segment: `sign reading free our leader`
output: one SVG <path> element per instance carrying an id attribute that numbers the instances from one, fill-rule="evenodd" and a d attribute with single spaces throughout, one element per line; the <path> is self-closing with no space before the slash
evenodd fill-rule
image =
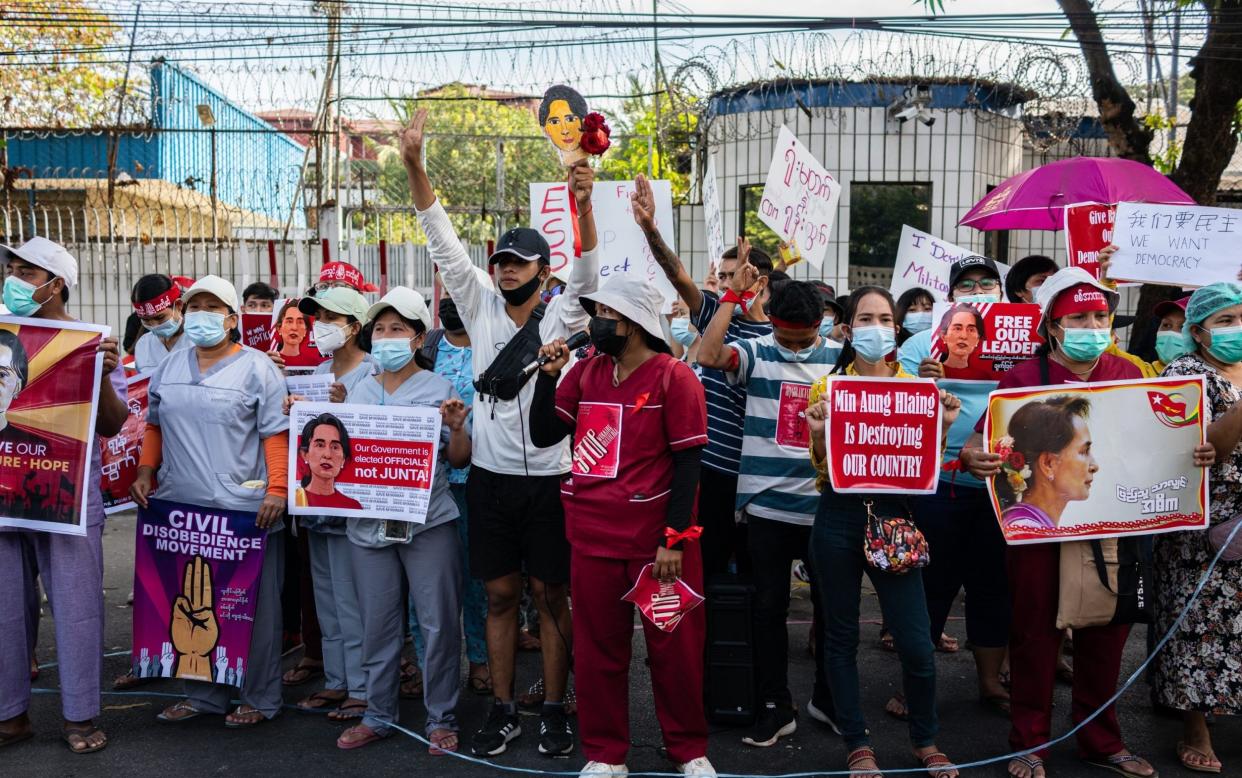
<path id="1" fill-rule="evenodd" d="M 875 492 L 927 494 L 936 492 L 940 462 L 941 412 L 938 387 L 932 379 L 833 377 L 829 381 L 827 439 L 828 468 L 833 490 L 840 492 Z"/>

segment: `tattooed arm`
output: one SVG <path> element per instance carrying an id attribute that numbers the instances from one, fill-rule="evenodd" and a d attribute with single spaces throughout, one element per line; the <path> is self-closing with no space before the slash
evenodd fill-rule
<path id="1" fill-rule="evenodd" d="M 632 211 L 635 221 L 643 231 L 653 256 L 681 298 L 687 305 L 692 319 L 698 315 L 702 304 L 702 293 L 678 257 L 663 240 L 656 225 L 654 196 L 650 183 L 641 174 L 636 177 L 635 191 L 631 197 Z"/>

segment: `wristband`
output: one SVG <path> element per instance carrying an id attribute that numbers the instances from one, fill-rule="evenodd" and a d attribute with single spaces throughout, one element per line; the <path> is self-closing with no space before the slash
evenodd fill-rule
<path id="1" fill-rule="evenodd" d="M 666 539 L 666 547 L 671 548 L 675 545 L 683 541 L 697 541 L 700 537 L 703 530 L 702 526 L 695 525 L 690 527 L 683 531 L 679 531 L 671 527 L 666 527 L 664 532 Z"/>
<path id="2" fill-rule="evenodd" d="M 751 292 L 744 292 L 740 295 L 731 288 L 721 296 L 720 303 L 732 303 L 738 305 L 741 309 L 743 314 L 748 313 L 749 304 L 755 298 L 755 293 Z"/>

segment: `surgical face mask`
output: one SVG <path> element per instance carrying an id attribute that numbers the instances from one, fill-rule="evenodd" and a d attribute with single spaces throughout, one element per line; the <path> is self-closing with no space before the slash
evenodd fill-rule
<path id="1" fill-rule="evenodd" d="M 976 304 L 1000 302 L 1000 293 L 993 293 L 991 294 L 955 295 L 954 302 L 959 303 Z"/>
<path id="2" fill-rule="evenodd" d="M 673 339 L 684 348 L 689 348 L 695 341 L 697 334 L 689 330 L 689 319 L 681 318 L 675 318 L 670 323 L 670 328 Z"/>
<path id="3" fill-rule="evenodd" d="M 903 328 L 913 334 L 928 330 L 932 324 L 932 312 L 928 311 L 909 311 L 906 315 L 903 321 Z"/>
<path id="4" fill-rule="evenodd" d="M 166 340 L 174 336 L 181 329 L 182 321 L 177 318 L 171 318 L 157 325 L 148 325 L 143 321 L 143 326 L 146 330 L 162 340 Z"/>
<path id="5" fill-rule="evenodd" d="M 313 331 L 317 348 L 322 356 L 329 356 L 343 346 L 350 336 L 347 327 L 320 321 L 316 321 L 313 326 Z"/>
<path id="6" fill-rule="evenodd" d="M 415 356 L 409 338 L 386 338 L 373 340 L 371 354 L 383 370 L 390 372 L 396 372 L 405 367 Z"/>
<path id="7" fill-rule="evenodd" d="M 13 315 L 24 317 L 32 316 L 44 305 L 34 299 L 35 292 L 51 283 L 54 279 L 38 287 L 15 276 L 10 276 L 5 280 L 2 295 L 4 304 Z"/>
<path id="8" fill-rule="evenodd" d="M 1180 331 L 1172 330 L 1165 330 L 1157 333 L 1155 346 L 1158 357 L 1166 365 L 1187 353 L 1184 339 Z"/>
<path id="9" fill-rule="evenodd" d="M 194 311 L 186 314 L 184 320 L 185 334 L 195 346 L 207 348 L 219 344 L 227 335 L 224 323 L 227 315 L 208 311 Z"/>
<path id="10" fill-rule="evenodd" d="M 818 331 L 820 336 L 825 338 L 830 337 L 832 331 L 835 325 L 835 317 L 831 314 L 825 314 L 821 320 Z"/>
<path id="11" fill-rule="evenodd" d="M 1208 349 L 1212 356 L 1224 363 L 1231 364 L 1242 362 L 1242 325 L 1210 329 L 1206 331 L 1211 335 L 1211 344 Z"/>
<path id="12" fill-rule="evenodd" d="M 864 360 L 871 363 L 879 363 L 896 348 L 896 338 L 894 330 L 891 326 L 882 325 L 858 327 L 852 329 L 851 343 L 856 353 Z"/>
<path id="13" fill-rule="evenodd" d="M 1070 359 L 1079 362 L 1091 362 L 1100 357 L 1107 349 L 1112 341 L 1112 332 L 1106 328 L 1063 328 L 1063 334 L 1061 338 L 1061 350 Z"/>
<path id="14" fill-rule="evenodd" d="M 785 362 L 806 362 L 818 347 L 818 343 L 810 347 L 796 351 L 791 350 L 777 343 L 776 348 L 778 353 Z"/>

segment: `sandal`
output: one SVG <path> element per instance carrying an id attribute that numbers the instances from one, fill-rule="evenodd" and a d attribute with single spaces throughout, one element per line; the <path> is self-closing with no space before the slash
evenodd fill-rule
<path id="1" fill-rule="evenodd" d="M 344 731 L 338 738 L 336 742 L 338 749 L 349 750 L 363 747 L 384 737 L 365 725 L 359 724 Z"/>
<path id="2" fill-rule="evenodd" d="M 493 685 L 490 673 L 486 676 L 478 676 L 472 675 L 467 678 L 467 687 L 470 692 L 476 695 L 483 696 L 487 696 L 493 694 Z"/>
<path id="3" fill-rule="evenodd" d="M 936 751 L 923 756 L 915 755 L 919 759 L 931 778 L 956 778 L 959 774 L 955 764 L 942 752 Z"/>
<path id="4" fill-rule="evenodd" d="M 519 632 L 518 643 L 518 649 L 521 651 L 537 651 L 541 650 L 541 641 L 538 636 L 529 632 L 526 628 L 522 628 Z"/>
<path id="5" fill-rule="evenodd" d="M 102 730 L 89 721 L 84 724 L 65 726 L 62 737 L 67 744 L 70 751 L 76 754 L 88 754 L 103 750 L 108 744 L 108 739 Z M 95 739 L 94 744 L 90 741 L 98 735 L 103 739 Z"/>
<path id="6" fill-rule="evenodd" d="M 1044 770 L 1044 763 L 1042 759 L 1033 755 L 1024 755 L 1012 758 L 1009 762 L 1009 767 L 1011 767 L 1016 763 L 1026 768 L 1029 773 L 1025 776 L 1016 776 L 1016 778 L 1039 778 L 1036 774 L 1036 770 Z M 1014 776 L 1013 770 L 1009 770 L 1009 775 Z"/>
<path id="7" fill-rule="evenodd" d="M 1158 778 L 1158 771 L 1143 758 L 1131 753 L 1119 753 L 1107 757 L 1082 760 L 1088 765 L 1101 768 L 1117 774 L 1134 778 Z M 1147 765 L 1153 771 L 1149 773 L 1142 773 L 1126 769 L 1124 765 L 1131 764 Z"/>
<path id="8" fill-rule="evenodd" d="M 879 644 L 882 649 L 889 652 L 896 652 L 895 641 L 894 636 L 888 631 L 886 630 L 881 633 Z"/>
<path id="9" fill-rule="evenodd" d="M 1177 745 L 1177 755 L 1180 762 L 1185 769 L 1196 772 L 1218 774 L 1222 772 L 1223 765 L 1213 752 L 1199 749 L 1188 745 L 1184 742 L 1179 741 Z M 1192 757 L 1202 760 L 1198 763 L 1190 761 Z"/>
<path id="10" fill-rule="evenodd" d="M 355 720 L 363 718 L 368 707 L 365 701 L 354 699 L 348 699 L 336 709 L 327 713 L 329 720 L 341 722 Z"/>
<path id="11" fill-rule="evenodd" d="M 282 684 L 285 686 L 296 686 L 304 684 L 312 680 L 323 676 L 323 668 L 322 664 L 318 665 L 310 664 L 305 664 L 306 660 L 304 659 L 282 676 Z"/>
<path id="12" fill-rule="evenodd" d="M 940 639 L 936 647 L 937 651 L 950 654 L 957 653 L 960 649 L 960 644 L 958 639 L 942 632 Z"/>
<path id="13" fill-rule="evenodd" d="M 205 714 L 205 712 L 198 709 L 187 699 L 183 699 L 166 708 L 160 713 L 156 717 L 159 721 L 167 723 L 181 723 Z"/>
<path id="14" fill-rule="evenodd" d="M 18 731 L 9 733 L 0 733 L 0 748 L 17 744 L 33 738 L 34 734 L 33 728 L 27 720 L 26 726 L 22 729 Z"/>
<path id="15" fill-rule="evenodd" d="M 456 752 L 459 747 L 459 741 L 458 732 L 443 728 L 438 728 L 429 734 L 428 738 L 432 745 L 428 748 L 428 753 L 433 756 L 441 756 L 450 752 Z"/>
<path id="16" fill-rule="evenodd" d="M 260 711 L 248 705 L 243 705 L 238 706 L 234 711 L 226 716 L 225 721 L 225 727 L 236 729 L 251 728 L 268 721 L 268 718 Z"/>
<path id="17" fill-rule="evenodd" d="M 418 667 L 410 658 L 403 657 L 400 662 L 400 678 L 403 682 L 411 680 L 418 677 L 420 672 Z"/>
<path id="18" fill-rule="evenodd" d="M 901 693 L 895 693 L 888 701 L 885 706 L 885 713 L 894 718 L 900 721 L 907 721 L 909 717 L 909 712 L 904 695 Z"/>
<path id="19" fill-rule="evenodd" d="M 313 693 L 296 704 L 297 709 L 304 712 L 319 712 L 330 706 L 338 706 L 347 698 L 344 696 L 335 696 L 328 690 L 322 690 Z"/>
<path id="20" fill-rule="evenodd" d="M 141 685 L 147 680 L 138 676 L 131 670 L 115 678 L 113 685 L 113 690 L 124 690 L 133 688 Z"/>
<path id="21" fill-rule="evenodd" d="M 422 678 L 420 673 L 416 670 L 414 676 L 407 680 L 402 681 L 399 687 L 399 697 L 402 699 L 414 699 L 421 700 L 423 697 L 424 687 Z"/>
<path id="22" fill-rule="evenodd" d="M 861 747 L 849 753 L 847 757 L 847 770 L 852 772 L 851 778 L 883 778 L 883 774 L 879 771 L 875 753 L 871 747 Z M 859 763 L 870 760 L 874 764 L 874 768 L 858 767 Z"/>

